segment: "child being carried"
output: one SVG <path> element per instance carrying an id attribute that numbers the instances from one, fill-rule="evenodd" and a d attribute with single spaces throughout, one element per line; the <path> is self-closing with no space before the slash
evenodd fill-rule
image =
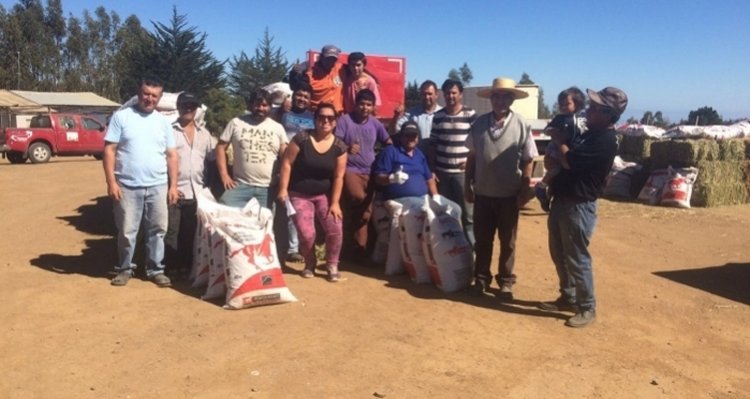
<path id="1" fill-rule="evenodd" d="M 558 113 L 545 128 L 545 130 L 552 128 L 556 129 L 565 136 L 566 143 L 570 146 L 576 137 L 582 135 L 586 130 L 586 121 L 581 111 L 585 108 L 585 96 L 583 92 L 576 87 L 571 87 L 560 92 L 557 99 L 558 109 Z M 535 187 L 535 194 L 540 203 L 543 210 L 549 212 L 551 198 L 548 191 L 548 187 L 553 178 L 560 173 L 562 167 L 560 160 L 561 155 L 553 142 L 550 142 L 546 148 L 545 157 L 545 166 L 546 172 L 542 179 Z"/>

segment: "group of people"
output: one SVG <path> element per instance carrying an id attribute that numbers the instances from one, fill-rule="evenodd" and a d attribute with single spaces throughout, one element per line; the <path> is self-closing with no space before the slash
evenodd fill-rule
<path id="1" fill-rule="evenodd" d="M 325 241 L 326 278 L 331 282 L 340 281 L 339 262 L 341 255 L 357 263 L 367 260 L 371 209 L 375 197 L 384 200 L 441 195 L 461 206 L 464 233 L 475 251 L 475 275 L 469 291 L 480 296 L 488 291 L 493 280 L 491 269 L 493 244 L 496 231 L 501 244 L 498 272 L 494 277 L 502 300 L 513 299 L 515 247 L 520 209 L 526 203 L 536 146 L 527 122 L 510 108 L 515 100 L 529 96 L 509 78 L 495 78 L 490 87 L 477 92 L 480 97 L 489 99 L 493 111 L 480 115 L 462 103 L 463 84 L 449 78 L 441 86 L 445 106 L 438 106 L 438 84 L 428 80 L 419 87 L 421 104 L 413 109 L 395 108 L 391 126 L 392 136 L 374 114 L 378 104 L 377 79 L 366 70 L 366 57 L 361 53 L 350 53 L 347 65 L 339 62 L 340 50 L 330 45 L 323 47 L 318 60 L 306 70 L 295 65 L 290 74 L 291 106 L 275 108 L 270 94 L 260 89 L 247 98 L 248 113 L 230 120 L 214 147 L 210 133 L 195 123 L 195 112 L 201 102 L 195 95 L 183 92 L 176 101 L 180 117 L 172 126 L 154 110 L 164 88 L 159 80 L 141 80 L 137 104 L 114 114 L 105 138 L 104 169 L 118 230 L 118 263 L 112 285 L 126 285 L 135 268 L 132 258 L 140 224 L 145 230 L 147 255 L 146 274 L 157 286 L 170 286 L 171 280 L 165 273 L 165 266 L 178 276 L 189 266 L 195 223 L 195 191 L 206 185 L 204 165 L 215 162 L 223 193 L 218 200 L 228 206 L 241 207 L 253 198 L 285 217 L 288 234 L 287 261 L 304 261 L 301 277 L 316 276 L 316 224 L 321 228 Z M 610 87 L 598 92 L 588 91 L 589 105 L 584 118 L 579 117 L 586 100 L 581 91 L 572 87 L 559 95 L 558 102 L 561 113 L 546 129 L 552 140 L 544 161 L 549 173 L 536 191 L 545 209 L 549 209 L 549 250 L 560 280 L 560 298 L 538 305 L 545 310 L 575 312 L 566 324 L 575 327 L 588 325 L 596 316 L 591 259 L 588 247 L 596 222 L 596 198 L 615 157 L 617 144 L 613 127 L 628 103 L 624 92 Z M 226 152 L 231 145 L 233 162 L 230 174 Z"/>

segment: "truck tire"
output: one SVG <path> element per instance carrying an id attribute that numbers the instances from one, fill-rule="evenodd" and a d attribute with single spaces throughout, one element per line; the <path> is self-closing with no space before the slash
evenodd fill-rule
<path id="1" fill-rule="evenodd" d="M 48 162 L 51 156 L 51 151 L 50 147 L 46 144 L 41 142 L 37 142 L 32 144 L 29 148 L 28 153 L 29 158 L 32 163 L 43 163 Z"/>
<path id="2" fill-rule="evenodd" d="M 8 159 L 11 164 L 22 164 L 26 162 L 27 158 L 27 157 L 24 153 L 20 152 L 11 151 L 6 154 Z"/>
<path id="3" fill-rule="evenodd" d="M 95 153 L 97 154 L 93 154 L 93 157 L 97 160 L 102 160 L 103 158 L 103 153 Z"/>

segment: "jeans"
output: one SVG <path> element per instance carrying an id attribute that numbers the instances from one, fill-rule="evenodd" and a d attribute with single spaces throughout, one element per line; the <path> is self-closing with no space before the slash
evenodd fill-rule
<path id="1" fill-rule="evenodd" d="M 439 194 L 458 204 L 462 212 L 462 222 L 465 235 L 470 244 L 474 247 L 475 241 L 473 222 L 474 205 L 464 201 L 464 191 L 465 177 L 464 173 L 447 173 L 436 170 L 436 175 L 438 179 L 438 190 Z"/>
<path id="2" fill-rule="evenodd" d="M 519 216 L 519 210 L 516 197 L 495 198 L 485 196 L 475 195 L 474 214 L 476 221 L 473 226 L 476 239 L 475 248 L 475 277 L 485 282 L 488 286 L 492 279 L 491 264 L 495 231 L 500 239 L 500 251 L 498 271 L 496 278 L 499 285 L 516 283 L 516 276 L 513 272 L 514 268 L 516 241 Z"/>
<path id="3" fill-rule="evenodd" d="M 287 253 L 290 254 L 299 253 L 299 242 L 298 233 L 292 218 L 289 218 L 287 222 L 288 234 L 288 241 L 289 245 Z"/>
<path id="4" fill-rule="evenodd" d="M 146 249 L 146 272 L 148 278 L 164 272 L 164 237 L 166 233 L 168 221 L 167 184 L 157 186 L 132 188 L 121 185 L 122 199 L 114 202 L 114 211 L 115 221 L 118 231 L 117 241 L 118 253 L 118 264 L 115 268 L 116 272 L 133 272 L 136 266 L 133 262 L 137 236 L 142 223 L 145 231 Z"/>
<path id="5" fill-rule="evenodd" d="M 595 228 L 597 204 L 595 201 L 579 201 L 555 197 L 552 202 L 548 220 L 549 246 L 550 254 L 558 275 L 561 295 L 571 301 L 575 301 L 581 311 L 588 310 L 595 310 L 596 306 L 591 255 L 588 250 L 589 244 Z"/>
<path id="6" fill-rule="evenodd" d="M 193 199 L 180 199 L 177 204 L 169 206 L 168 215 L 168 226 L 164 241 L 165 241 L 165 258 L 166 270 L 170 272 L 176 272 L 180 270 L 190 270 L 193 259 L 193 249 L 195 236 L 197 225 L 197 202 Z"/>
<path id="7" fill-rule="evenodd" d="M 223 193 L 219 200 L 219 202 L 231 207 L 243 208 L 252 198 L 256 198 L 261 206 L 271 209 L 272 204 L 269 201 L 269 188 L 267 187 L 254 186 L 243 183 L 238 183 L 234 189 L 228 190 Z"/>

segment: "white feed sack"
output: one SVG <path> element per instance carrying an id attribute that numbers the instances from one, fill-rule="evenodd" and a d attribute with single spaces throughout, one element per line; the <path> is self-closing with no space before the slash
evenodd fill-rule
<path id="1" fill-rule="evenodd" d="M 216 220 L 216 230 L 226 241 L 227 257 L 225 266 L 226 280 L 226 309 L 240 309 L 250 307 L 297 301 L 286 286 L 282 273 L 277 253 L 273 231 L 273 216 L 271 211 L 262 206 L 253 198 L 238 216 L 226 217 L 220 214 Z"/>
<path id="2" fill-rule="evenodd" d="M 443 197 L 439 197 L 439 203 L 430 198 L 426 200 L 425 207 L 426 219 L 424 225 L 423 242 L 423 252 L 433 280 L 438 288 L 446 292 L 453 292 L 467 288 L 473 276 L 473 254 L 472 247 L 466 238 L 461 223 L 461 210 L 459 205 Z"/>
<path id="3" fill-rule="evenodd" d="M 381 264 L 385 262 L 387 258 L 389 245 L 391 220 L 384 201 L 376 200 L 373 203 L 372 219 L 376 233 L 376 239 L 373 251 L 371 257 L 372 263 Z"/>
<path id="4" fill-rule="evenodd" d="M 641 165 L 634 162 L 625 162 L 620 156 L 616 156 L 609 174 L 606 180 L 603 194 L 608 197 L 630 198 L 630 189 L 632 177 L 635 173 L 641 169 Z"/>
<path id="5" fill-rule="evenodd" d="M 386 200 L 385 205 L 390 218 L 389 227 L 389 240 L 385 265 L 385 275 L 389 276 L 404 273 L 405 271 L 402 261 L 402 254 L 400 248 L 400 236 L 398 231 L 399 227 L 399 217 L 403 208 L 402 204 L 396 201 L 390 200 Z"/>
<path id="6" fill-rule="evenodd" d="M 225 272 L 226 250 L 226 244 L 223 238 L 218 232 L 214 232 L 209 236 L 210 240 L 210 255 L 207 286 L 204 294 L 200 299 L 208 300 L 222 297 L 226 295 Z"/>
<path id="7" fill-rule="evenodd" d="M 663 187 L 661 194 L 661 200 L 660 204 L 666 206 L 672 206 L 682 208 L 690 208 L 690 203 L 693 186 L 697 178 L 698 173 L 698 169 L 694 167 L 676 169 L 668 168 L 669 177 Z"/>
<path id="8" fill-rule="evenodd" d="M 657 169 L 652 171 L 649 177 L 640 192 L 637 198 L 638 200 L 643 201 L 651 205 L 658 205 L 661 200 L 661 194 L 664 186 L 669 178 L 669 172 L 665 169 Z"/>
<path id="9" fill-rule="evenodd" d="M 405 203 L 399 216 L 399 223 L 400 245 L 403 263 L 412 281 L 418 284 L 430 283 L 432 281 L 423 252 L 422 245 L 422 238 L 426 215 L 423 198 L 408 198 L 400 200 Z"/>

